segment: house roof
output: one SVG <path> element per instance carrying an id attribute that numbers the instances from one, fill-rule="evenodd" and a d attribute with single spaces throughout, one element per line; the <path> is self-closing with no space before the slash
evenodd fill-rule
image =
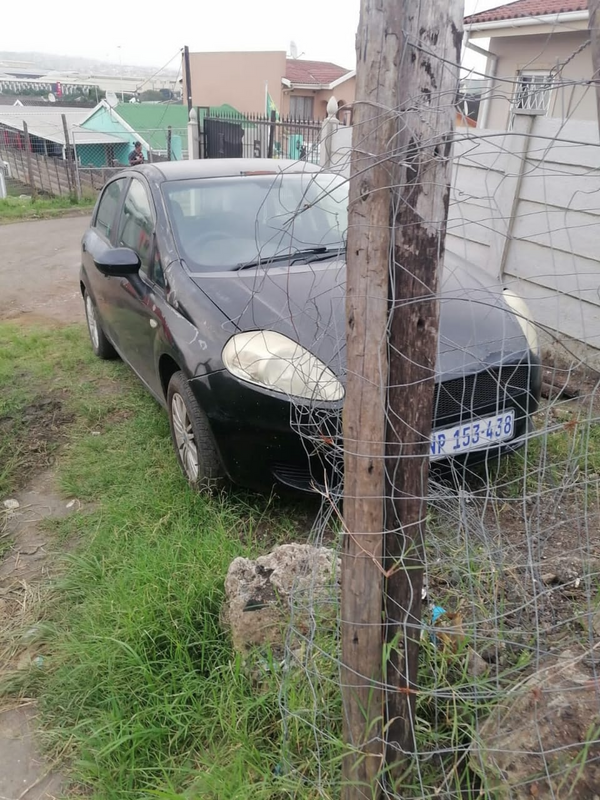
<path id="1" fill-rule="evenodd" d="M 27 124 L 29 134 L 61 145 L 65 144 L 64 130 L 62 116 L 66 116 L 71 142 L 76 145 L 85 144 L 113 144 L 122 142 L 122 138 L 117 135 L 89 130 L 79 127 L 78 123 L 82 121 L 83 116 L 81 111 L 72 111 L 68 110 L 38 107 L 34 108 L 10 106 L 0 108 L 0 125 L 8 127 L 22 132 L 24 128 L 24 120 Z"/>
<path id="2" fill-rule="evenodd" d="M 71 110 L 91 108 L 97 104 L 88 101 L 74 102 L 67 103 L 59 101 L 51 104 L 48 100 L 42 97 L 4 94 L 0 93 L 0 106 L 12 106 L 16 105 L 40 108 L 53 108 L 51 109 L 63 108 Z"/>
<path id="3" fill-rule="evenodd" d="M 541 17 L 558 14 L 584 11 L 588 10 L 588 0 L 517 0 L 517 1 L 468 16 L 463 20 L 466 25 L 483 23 L 509 21 L 529 17 Z"/>
<path id="4" fill-rule="evenodd" d="M 186 105 L 172 103 L 118 103 L 113 110 L 122 120 L 129 127 L 155 151 L 167 151 L 167 133 L 170 125 L 173 134 L 187 136 L 188 110 Z M 210 114 L 233 117 L 242 115 L 234 108 L 227 104 L 216 107 L 210 107 Z M 86 115 L 86 128 L 90 129 L 89 121 L 93 118 L 93 113 Z"/>
<path id="5" fill-rule="evenodd" d="M 351 77 L 355 72 L 329 62 L 304 60 L 300 59 L 286 59 L 286 73 L 285 78 L 293 84 L 310 85 L 320 86 L 332 84 L 345 76 Z"/>

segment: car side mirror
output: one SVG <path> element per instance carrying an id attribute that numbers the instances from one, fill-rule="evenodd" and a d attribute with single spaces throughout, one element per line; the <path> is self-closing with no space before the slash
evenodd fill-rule
<path id="1" fill-rule="evenodd" d="M 138 274 L 141 264 L 139 257 L 135 251 L 126 247 L 118 248 L 106 248 L 102 253 L 98 254 L 94 257 L 94 262 L 97 269 L 104 275 L 108 277 L 127 277 Z"/>

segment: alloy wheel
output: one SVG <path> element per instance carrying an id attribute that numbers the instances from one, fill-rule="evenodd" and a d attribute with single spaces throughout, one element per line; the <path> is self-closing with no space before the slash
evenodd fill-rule
<path id="1" fill-rule="evenodd" d="M 99 348 L 99 328 L 94 305 L 88 293 L 85 302 L 86 315 L 90 337 L 93 345 L 96 350 Z"/>
<path id="2" fill-rule="evenodd" d="M 192 425 L 184 400 L 180 394 L 174 393 L 171 400 L 171 411 L 175 440 L 180 460 L 189 481 L 194 482 L 198 479 L 199 472 L 198 455 L 198 450 L 192 427 Z"/>

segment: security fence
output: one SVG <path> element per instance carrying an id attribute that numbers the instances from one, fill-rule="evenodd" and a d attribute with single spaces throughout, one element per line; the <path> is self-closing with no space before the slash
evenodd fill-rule
<path id="1" fill-rule="evenodd" d="M 11 107 L 0 112 L 0 152 L 5 172 L 34 191 L 55 195 L 75 195 L 80 197 L 98 192 L 109 177 L 130 164 L 185 160 L 189 158 L 188 146 L 190 126 L 180 127 L 158 124 L 150 128 L 130 130 L 114 121 L 110 125 L 104 117 L 101 130 L 91 128 L 83 110 Z M 301 160 L 316 164 L 320 164 L 322 123 L 314 120 L 301 120 L 280 117 L 274 113 L 269 116 L 235 114 L 225 115 L 209 114 L 209 109 L 197 108 L 197 129 L 192 128 L 192 133 L 198 144 L 198 157 L 203 158 L 267 158 Z M 135 145 L 139 142 L 139 154 L 134 154 Z"/>
<path id="2" fill-rule="evenodd" d="M 303 160 L 318 164 L 320 157 L 320 142 L 322 123 L 314 120 L 300 120 L 289 117 L 283 118 L 274 113 L 269 116 L 236 114 L 232 115 L 203 115 L 200 108 L 199 121 L 199 133 L 201 145 L 201 155 L 206 158 L 269 158 Z"/>
<path id="3" fill-rule="evenodd" d="M 96 130 L 86 127 L 84 111 L 58 109 L 9 107 L 0 111 L 0 159 L 3 163 L 3 173 L 35 191 L 57 196 L 74 195 L 79 197 L 97 193 L 109 177 L 130 164 L 136 142 L 140 142 L 140 154 L 143 163 L 187 159 L 187 128 L 160 125 L 131 132 L 117 125 L 111 130 Z"/>

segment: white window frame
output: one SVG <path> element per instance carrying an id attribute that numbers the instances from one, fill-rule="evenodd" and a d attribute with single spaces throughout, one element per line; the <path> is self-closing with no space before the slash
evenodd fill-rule
<path id="1" fill-rule="evenodd" d="M 517 72 L 515 89 L 512 102 L 513 112 L 524 113 L 530 112 L 541 115 L 547 115 L 550 106 L 553 78 L 550 70 L 536 69 L 522 69 Z"/>

